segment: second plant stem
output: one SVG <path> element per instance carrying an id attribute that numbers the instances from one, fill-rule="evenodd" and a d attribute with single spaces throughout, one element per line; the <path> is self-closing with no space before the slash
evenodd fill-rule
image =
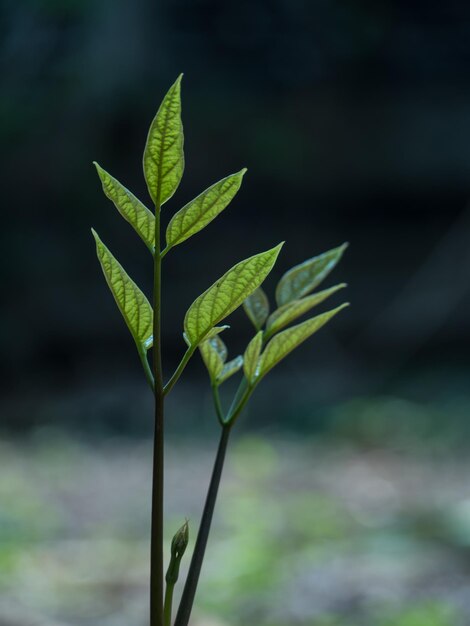
<path id="1" fill-rule="evenodd" d="M 175 621 L 175 626 L 187 626 L 188 624 L 194 600 L 211 525 L 226 453 L 231 427 L 229 424 L 225 424 L 222 428 L 217 454 L 214 465 L 209 488 L 207 495 L 194 550 L 189 569 L 181 600 Z"/>
<path id="2" fill-rule="evenodd" d="M 164 401 L 161 344 L 161 263 L 162 259 L 160 248 L 160 207 L 157 201 L 155 213 L 155 245 L 154 268 L 153 303 L 154 316 L 153 325 L 153 365 L 155 408 L 153 464 L 151 529 L 150 582 L 150 626 L 163 626 L 163 588 L 164 584 L 163 569 L 163 507 L 164 485 Z"/>

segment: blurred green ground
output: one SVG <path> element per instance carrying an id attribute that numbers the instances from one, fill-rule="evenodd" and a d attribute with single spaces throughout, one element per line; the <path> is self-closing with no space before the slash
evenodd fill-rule
<path id="1" fill-rule="evenodd" d="M 391 397 L 350 403 L 336 409 L 337 424 L 346 412 L 356 424 L 356 436 L 340 437 L 340 431 L 317 438 L 236 433 L 224 477 L 221 495 L 197 601 L 194 624 L 208 626 L 460 626 L 470 623 L 470 457 L 454 438 L 451 446 L 441 432 L 434 439 L 422 429 L 427 418 L 436 423 L 436 410 Z M 47 428 L 21 440 L 4 437 L 0 444 L 2 467 L 0 482 L 0 623 L 7 625 L 144 626 L 147 614 L 150 443 L 146 440 L 110 438 L 88 443 Z M 170 537 L 187 515 L 194 538 L 216 440 L 191 442 L 173 437 L 167 448 L 167 530 Z M 375 419 L 376 433 L 369 426 Z"/>

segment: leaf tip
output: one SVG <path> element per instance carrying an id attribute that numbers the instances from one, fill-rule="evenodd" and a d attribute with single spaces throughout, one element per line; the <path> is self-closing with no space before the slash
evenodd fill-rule
<path id="1" fill-rule="evenodd" d="M 184 75 L 184 73 L 180 73 L 177 78 L 173 86 L 179 91 L 181 87 L 181 83 Z"/>
<path id="2" fill-rule="evenodd" d="M 101 167 L 97 161 L 92 161 L 93 165 L 94 165 L 98 175 L 101 181 L 103 182 L 103 175 L 105 174 L 105 170 Z"/>

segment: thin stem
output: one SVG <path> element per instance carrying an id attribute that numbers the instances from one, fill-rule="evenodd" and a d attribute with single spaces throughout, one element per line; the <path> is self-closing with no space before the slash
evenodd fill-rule
<path id="1" fill-rule="evenodd" d="M 190 359 L 194 352 L 195 348 L 193 347 L 188 347 L 179 364 L 177 368 L 166 385 L 164 387 L 163 392 L 165 395 L 170 392 L 173 387 L 180 377 Z"/>
<path id="2" fill-rule="evenodd" d="M 188 626 L 189 621 L 201 570 L 206 548 L 219 486 L 223 468 L 231 427 L 226 424 L 222 428 L 220 440 L 204 508 L 193 554 L 174 626 Z"/>
<path id="3" fill-rule="evenodd" d="M 144 371 L 147 381 L 149 385 L 153 392 L 155 391 L 155 383 L 153 373 L 149 363 L 146 350 L 140 345 L 136 344 L 138 352 Z"/>
<path id="4" fill-rule="evenodd" d="M 239 403 L 244 396 L 248 387 L 248 383 L 247 379 L 243 376 L 233 398 L 232 402 L 226 417 L 224 421 L 228 421 L 236 409 Z"/>
<path id="5" fill-rule="evenodd" d="M 229 412 L 225 418 L 224 423 L 232 425 L 235 421 L 245 406 L 254 390 L 254 386 L 249 386 L 247 385 L 243 393 L 236 403 L 234 402 Z"/>
<path id="6" fill-rule="evenodd" d="M 219 387 L 217 384 L 212 384 L 211 389 L 212 387 L 212 391 L 213 397 L 215 410 L 220 423 L 223 427 L 224 423 L 224 416 L 220 398 Z"/>
<path id="7" fill-rule="evenodd" d="M 150 626 L 163 626 L 163 506 L 164 484 L 164 402 L 161 345 L 161 265 L 160 242 L 160 202 L 157 200 L 155 214 L 155 240 L 154 273 L 153 307 L 154 311 L 153 332 L 153 368 L 155 396 L 155 413 L 154 436 L 153 465 L 152 498 L 151 541 L 150 568 Z"/>
<path id="8" fill-rule="evenodd" d="M 174 583 L 167 583 L 165 593 L 164 605 L 163 614 L 163 622 L 164 626 L 171 626 L 172 606 L 173 599 Z"/>

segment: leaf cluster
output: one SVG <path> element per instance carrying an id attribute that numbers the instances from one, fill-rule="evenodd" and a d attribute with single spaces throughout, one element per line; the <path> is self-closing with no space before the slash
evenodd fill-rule
<path id="1" fill-rule="evenodd" d="M 347 245 L 345 244 L 302 262 L 285 273 L 278 282 L 275 292 L 276 309 L 271 313 L 268 298 L 261 285 L 272 269 L 282 247 L 283 243 L 241 261 L 227 271 L 191 304 L 184 318 L 184 337 L 187 344 L 187 361 L 198 346 L 214 389 L 243 368 L 245 388 L 253 389 L 272 368 L 337 314 L 346 304 L 292 326 L 294 322 L 344 287 L 343 283 L 312 294 L 339 262 Z M 163 204 L 173 196 L 179 185 L 184 171 L 184 138 L 181 117 L 181 75 L 167 93 L 150 127 L 144 152 L 143 169 L 150 197 L 159 213 Z M 147 352 L 152 346 L 153 311 L 148 299 L 93 230 L 99 259 L 108 285 L 131 333 L 141 358 L 146 359 Z M 246 167 L 211 185 L 172 216 L 166 229 L 166 246 L 161 253 L 162 258 L 173 248 L 208 226 L 231 202 L 240 188 Z M 155 214 L 127 188 L 99 165 L 95 164 L 104 192 L 127 222 L 131 224 L 151 253 L 155 256 Z M 217 327 L 223 320 L 242 304 L 256 331 L 243 354 L 227 362 L 227 348 L 218 333 L 226 327 Z"/>

